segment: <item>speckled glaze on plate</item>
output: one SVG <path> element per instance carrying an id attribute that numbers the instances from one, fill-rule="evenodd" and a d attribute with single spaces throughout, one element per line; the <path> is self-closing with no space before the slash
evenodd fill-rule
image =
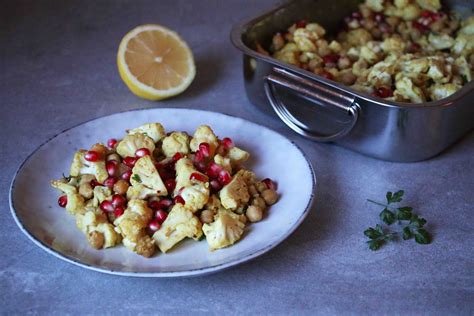
<path id="1" fill-rule="evenodd" d="M 316 186 L 316 180 L 312 167 L 298 147 L 287 139 L 276 132 L 245 120 L 218 113 L 187 109 L 147 109 L 118 113 L 92 120 L 69 129 L 55 136 L 37 148 L 20 166 L 12 182 L 10 190 L 10 206 L 13 217 L 20 228 L 35 244 L 54 256 L 85 268 L 106 273 L 128 276 L 153 277 L 179 277 L 199 275 L 211 273 L 248 261 L 270 250 L 289 236 L 301 223 L 311 208 Z M 63 172 L 68 173 L 74 152 L 81 148 L 88 148 L 96 142 L 105 142 L 110 138 L 122 138 L 126 129 L 135 127 L 148 122 L 161 122 L 167 131 L 173 130 L 184 131 L 192 134 L 198 125 L 207 124 L 211 126 L 219 137 L 231 137 L 237 145 L 251 153 L 251 158 L 247 165 L 254 170 L 259 178 L 269 177 L 278 182 L 278 191 L 281 195 L 279 202 L 271 207 L 262 221 L 247 226 L 244 237 L 237 243 L 231 247 L 212 252 L 205 241 L 197 242 L 187 239 L 166 254 L 157 253 L 153 258 L 147 259 L 130 252 L 121 245 L 110 249 L 96 250 L 89 246 L 84 236 L 76 227 L 74 217 L 57 205 L 58 191 L 49 186 L 50 180 L 60 178 Z M 37 201 L 33 205 L 28 201 Z"/>

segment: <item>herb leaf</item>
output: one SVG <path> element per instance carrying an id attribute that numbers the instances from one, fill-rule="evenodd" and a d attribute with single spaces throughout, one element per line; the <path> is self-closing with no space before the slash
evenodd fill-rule
<path id="1" fill-rule="evenodd" d="M 374 251 L 377 250 L 381 247 L 384 242 L 383 241 L 375 240 L 371 240 L 367 242 L 369 246 L 369 250 L 370 249 Z"/>
<path id="2" fill-rule="evenodd" d="M 402 232 L 403 233 L 402 236 L 403 240 L 407 240 L 413 237 L 412 233 L 409 227 L 408 226 L 404 228 Z"/>
<path id="3" fill-rule="evenodd" d="M 395 214 L 390 211 L 386 208 L 379 214 L 379 216 L 382 221 L 388 225 L 390 225 L 394 223 L 395 221 Z"/>
<path id="4" fill-rule="evenodd" d="M 419 244 L 429 244 L 431 241 L 431 239 L 428 233 L 425 229 L 421 228 L 415 231 L 415 241 Z"/>
<path id="5" fill-rule="evenodd" d="M 133 175 L 132 179 L 140 183 L 142 182 L 142 181 L 139 175 L 138 174 L 134 174 L 136 175 Z"/>
<path id="6" fill-rule="evenodd" d="M 380 220 L 388 226 L 392 225 L 396 220 L 402 227 L 402 231 L 390 231 L 389 227 L 384 228 L 378 224 L 374 228 L 370 227 L 364 231 L 364 235 L 370 239 L 367 243 L 370 249 L 375 251 L 389 241 L 393 241 L 399 239 L 399 235 L 404 240 L 415 238 L 416 243 L 421 244 L 428 244 L 432 241 L 429 233 L 423 228 L 427 221 L 423 218 L 413 213 L 413 208 L 409 206 L 405 206 L 396 208 L 391 205 L 393 203 L 397 203 L 401 202 L 404 195 L 404 190 L 400 190 L 394 193 L 387 191 L 386 196 L 387 204 L 369 199 L 366 201 L 385 208 L 379 214 Z"/>
<path id="7" fill-rule="evenodd" d="M 410 220 L 412 216 L 412 208 L 410 207 L 400 207 L 402 208 L 398 208 L 396 212 L 396 216 L 397 220 Z"/>

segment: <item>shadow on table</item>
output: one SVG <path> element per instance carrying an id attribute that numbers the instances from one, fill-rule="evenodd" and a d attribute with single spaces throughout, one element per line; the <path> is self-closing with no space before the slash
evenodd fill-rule
<path id="1" fill-rule="evenodd" d="M 193 81 L 189 87 L 180 97 L 180 101 L 186 98 L 191 99 L 195 98 L 201 94 L 211 91 L 211 89 L 221 78 L 222 70 L 224 62 L 222 59 L 222 56 L 217 55 L 211 51 L 201 51 L 199 54 L 195 55 L 196 72 L 196 76 Z"/>

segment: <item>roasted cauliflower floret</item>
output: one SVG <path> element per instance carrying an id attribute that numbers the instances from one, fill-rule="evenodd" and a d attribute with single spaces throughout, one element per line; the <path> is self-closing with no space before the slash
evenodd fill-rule
<path id="1" fill-rule="evenodd" d="M 123 157 L 134 157 L 137 150 L 141 148 L 146 148 L 152 153 L 155 148 L 154 140 L 150 137 L 142 133 L 138 133 L 134 134 L 130 134 L 125 136 L 119 143 L 116 148 L 118 154 Z"/>
<path id="2" fill-rule="evenodd" d="M 219 210 L 216 216 L 215 221 L 210 224 L 204 224 L 202 229 L 206 237 L 206 239 L 211 249 L 214 250 L 226 247 L 232 245 L 242 237 L 244 230 L 245 224 L 240 220 L 240 216 L 230 211 L 226 210 Z"/>
<path id="3" fill-rule="evenodd" d="M 91 246 L 97 249 L 106 248 L 112 247 L 120 243 L 122 237 L 114 230 L 114 226 L 108 222 L 107 217 L 103 212 L 99 211 L 95 212 L 93 211 L 89 211 L 84 214 L 78 214 L 76 217 L 76 224 L 79 229 L 85 234 Z"/>
<path id="4" fill-rule="evenodd" d="M 206 204 L 209 197 L 209 193 L 210 191 L 207 182 L 202 182 L 198 180 L 190 180 L 192 173 L 197 173 L 204 176 L 204 175 L 197 171 L 194 167 L 193 163 L 187 158 L 181 158 L 176 164 L 176 182 L 175 193 L 176 195 L 179 191 L 181 196 L 185 202 L 185 207 L 189 209 L 194 212 L 202 208 Z"/>
<path id="5" fill-rule="evenodd" d="M 67 198 L 66 210 L 68 210 L 72 215 L 79 214 L 83 214 L 85 211 L 85 207 L 84 198 L 78 193 L 77 188 L 72 185 L 67 183 L 60 180 L 51 180 L 51 185 L 55 188 L 66 194 Z"/>
<path id="6" fill-rule="evenodd" d="M 178 160 L 175 165 L 176 175 L 176 185 L 175 187 L 174 194 L 178 194 L 177 193 L 181 188 L 186 187 L 191 185 L 191 182 L 190 177 L 192 173 L 196 171 L 193 164 L 191 160 L 187 158 L 181 158 L 183 159 Z"/>
<path id="7" fill-rule="evenodd" d="M 189 154 L 189 137 L 186 133 L 182 132 L 173 132 L 168 136 L 163 139 L 162 146 L 162 150 L 166 157 L 171 157 L 177 153 L 185 154 Z"/>
<path id="8" fill-rule="evenodd" d="M 129 201 L 126 209 L 123 215 L 119 217 L 113 222 L 116 227 L 116 231 L 120 233 L 123 237 L 123 242 L 124 246 L 142 256 L 149 257 L 153 255 L 155 251 L 155 245 L 153 239 L 148 236 L 146 230 L 148 223 L 152 218 L 153 211 L 148 207 L 146 201 L 133 199 Z"/>
<path id="9" fill-rule="evenodd" d="M 92 205 L 97 208 L 100 204 L 100 203 L 111 198 L 112 194 L 112 192 L 110 188 L 103 186 L 95 186 L 93 190 L 93 198 L 89 201 L 92 201 Z"/>
<path id="10" fill-rule="evenodd" d="M 228 157 L 224 157 L 218 154 L 214 156 L 214 162 L 218 165 L 222 167 L 222 168 L 230 173 L 232 173 L 232 168 L 231 159 Z"/>
<path id="11" fill-rule="evenodd" d="M 230 149 L 228 153 L 228 157 L 230 160 L 232 167 L 234 167 L 238 166 L 242 164 L 249 159 L 250 155 L 249 153 L 235 146 Z"/>
<path id="12" fill-rule="evenodd" d="M 130 135 L 139 134 L 143 134 L 146 136 L 150 137 L 156 143 L 163 139 L 166 135 L 165 131 L 163 127 L 160 123 L 148 123 L 134 129 L 128 130 L 128 134 Z"/>
<path id="13" fill-rule="evenodd" d="M 144 187 L 150 190 L 147 191 L 152 191 L 154 195 L 162 196 L 166 196 L 168 193 L 166 188 L 150 156 L 147 155 L 137 160 L 132 170 L 132 174 L 130 180 L 131 185 L 136 188 L 139 187 L 141 188 Z"/>
<path id="14" fill-rule="evenodd" d="M 396 90 L 404 97 L 412 102 L 419 103 L 425 102 L 426 99 L 421 89 L 413 84 L 413 83 L 410 79 L 406 77 L 403 77 L 396 81 Z"/>
<path id="15" fill-rule="evenodd" d="M 244 205 L 248 202 L 250 197 L 247 185 L 242 173 L 237 173 L 233 178 L 231 182 L 222 188 L 220 192 L 220 197 L 222 205 L 227 209 L 236 210 Z"/>
<path id="16" fill-rule="evenodd" d="M 382 12 L 384 9 L 384 5 L 383 7 L 384 1 L 385 0 L 366 0 L 366 5 L 372 10 L 376 12 Z"/>
<path id="17" fill-rule="evenodd" d="M 440 0 L 416 0 L 416 3 L 422 8 L 426 10 L 435 11 L 437 11 L 441 9 L 441 5 Z"/>
<path id="18" fill-rule="evenodd" d="M 441 50 L 450 48 L 455 44 L 455 40 L 450 36 L 446 34 L 438 34 L 430 33 L 428 37 L 428 40 L 431 45 L 436 49 Z"/>
<path id="19" fill-rule="evenodd" d="M 76 177 L 81 175 L 90 174 L 94 175 L 98 182 L 102 183 L 108 178 L 108 174 L 106 169 L 105 160 L 100 160 L 96 162 L 92 162 L 85 160 L 84 156 L 87 151 L 85 150 L 80 150 L 75 153 L 70 169 L 70 176 Z"/>
<path id="20" fill-rule="evenodd" d="M 191 141 L 190 142 L 190 148 L 192 152 L 196 152 L 199 148 L 199 144 L 204 143 L 208 143 L 210 147 L 210 156 L 213 157 L 216 149 L 218 146 L 218 141 L 217 137 L 209 126 L 205 125 L 200 125 L 196 130 Z"/>
<path id="21" fill-rule="evenodd" d="M 207 202 L 209 198 L 210 191 L 207 183 L 199 182 L 201 181 L 196 180 L 196 182 L 190 186 L 185 187 L 181 192 L 180 195 L 185 201 L 185 207 L 193 212 L 200 210 Z"/>
<path id="22" fill-rule="evenodd" d="M 198 240 L 202 235 L 202 225 L 198 218 L 189 210 L 180 204 L 175 204 L 160 228 L 157 232 L 154 233 L 153 238 L 161 251 L 165 253 L 185 238 L 191 238 Z"/>
<path id="23" fill-rule="evenodd" d="M 453 83 L 449 83 L 445 84 L 436 84 L 430 87 L 429 92 L 430 93 L 430 97 L 434 100 L 439 100 L 447 97 L 451 95 L 457 91 L 461 88 L 461 86 Z"/>
<path id="24" fill-rule="evenodd" d="M 472 79 L 472 73 L 468 63 L 465 57 L 464 56 L 460 56 L 454 61 L 454 65 L 456 73 L 462 77 L 465 82 L 470 82 Z"/>

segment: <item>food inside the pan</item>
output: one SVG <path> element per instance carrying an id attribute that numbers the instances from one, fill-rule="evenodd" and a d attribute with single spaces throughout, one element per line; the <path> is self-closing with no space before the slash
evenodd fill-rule
<path id="1" fill-rule="evenodd" d="M 315 22 L 311 23 L 300 21 L 292 25 L 284 32 L 275 34 L 270 50 L 273 57 L 284 62 L 295 65 L 331 80 L 337 81 L 363 92 L 388 100 L 417 103 L 442 99 L 454 93 L 471 80 L 474 67 L 474 16 L 463 20 L 442 11 L 440 0 L 366 0 L 357 11 L 344 19 L 342 30 L 333 38 L 327 35 L 325 29 Z M 259 45 L 258 50 L 265 53 Z"/>
<path id="2" fill-rule="evenodd" d="M 174 131 L 167 134 L 160 123 L 151 123 L 129 130 L 122 140 L 110 139 L 106 145 L 98 143 L 88 150 L 80 150 L 75 153 L 70 170 L 70 176 L 52 182 L 52 186 L 63 193 L 58 200 L 59 205 L 66 208 L 76 219 L 77 226 L 85 235 L 91 246 L 97 249 L 112 247 L 121 243 L 127 248 L 142 256 L 151 257 L 158 247 L 164 254 L 185 238 L 199 239 L 206 238 L 211 250 L 231 246 L 243 236 L 245 225 L 249 222 L 257 222 L 261 220 L 266 209 L 277 201 L 276 183 L 268 178 L 259 181 L 253 172 L 243 167 L 250 155 L 244 150 L 236 146 L 230 138 L 219 139 L 208 125 L 199 126 L 192 137 L 185 133 Z"/>

